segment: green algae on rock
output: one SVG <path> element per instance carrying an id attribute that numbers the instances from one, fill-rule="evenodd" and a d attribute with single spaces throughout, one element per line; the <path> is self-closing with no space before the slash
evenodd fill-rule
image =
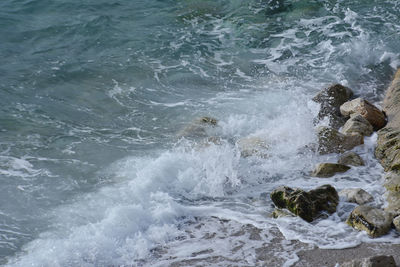
<path id="1" fill-rule="evenodd" d="M 301 189 L 295 188 L 296 189 L 284 186 L 279 187 L 272 192 L 270 197 L 276 206 L 281 209 L 287 209 L 294 214 L 309 222 L 310 222 L 322 215 L 323 211 L 331 214 L 335 212 L 339 201 L 339 197 L 335 188 L 330 185 L 323 185 L 307 192 Z"/>

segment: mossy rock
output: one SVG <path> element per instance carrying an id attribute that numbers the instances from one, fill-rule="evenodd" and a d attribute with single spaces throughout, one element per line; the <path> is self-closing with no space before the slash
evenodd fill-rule
<path id="1" fill-rule="evenodd" d="M 278 208 L 282 209 L 286 209 L 305 220 L 310 222 L 319 217 L 325 212 L 330 214 L 335 212 L 339 199 L 337 192 L 331 185 L 324 185 L 307 192 L 300 189 L 295 189 L 284 186 L 279 187 L 271 193 L 271 199 Z"/>

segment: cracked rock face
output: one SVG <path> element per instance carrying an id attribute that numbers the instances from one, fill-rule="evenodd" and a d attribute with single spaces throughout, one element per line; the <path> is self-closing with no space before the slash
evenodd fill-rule
<path id="1" fill-rule="evenodd" d="M 335 188 L 330 185 L 323 185 L 312 190 L 306 191 L 296 188 L 292 188 L 284 186 L 279 187 L 272 192 L 270 197 L 276 206 L 281 209 L 286 209 L 305 220 L 310 222 L 322 215 L 325 212 L 330 214 L 334 213 L 339 202 L 339 197 Z"/>
<path id="2" fill-rule="evenodd" d="M 347 220 L 346 223 L 354 228 L 358 230 L 366 231 L 368 235 L 374 238 L 384 235 L 390 230 L 393 217 L 391 214 L 380 209 L 375 208 L 366 205 L 362 205 L 357 207 L 352 211 Z"/>

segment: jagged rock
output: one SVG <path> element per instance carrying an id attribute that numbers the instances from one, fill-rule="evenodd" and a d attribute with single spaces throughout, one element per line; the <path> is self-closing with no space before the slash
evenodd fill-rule
<path id="1" fill-rule="evenodd" d="M 283 209 L 275 208 L 271 215 L 274 218 L 288 217 L 292 217 L 295 215 L 289 211 L 285 209 Z"/>
<path id="2" fill-rule="evenodd" d="M 393 215 L 380 209 L 379 209 L 364 205 L 362 205 L 355 208 L 351 213 L 349 217 L 346 222 L 349 225 L 358 230 L 362 230 L 367 232 L 373 238 L 381 236 L 385 234 L 390 230 L 393 217 Z"/>
<path id="3" fill-rule="evenodd" d="M 359 114 L 355 114 L 355 115 L 350 117 L 350 118 L 344 125 L 341 131 L 343 133 L 348 135 L 355 134 L 359 134 L 363 136 L 370 136 L 373 132 L 373 128 L 369 121 Z"/>
<path id="4" fill-rule="evenodd" d="M 344 198 L 347 202 L 358 203 L 356 204 L 362 205 L 369 202 L 373 201 L 373 196 L 364 190 L 360 188 L 351 188 L 347 189 L 344 189 L 339 192 L 339 196 Z"/>
<path id="5" fill-rule="evenodd" d="M 396 263 L 393 256 L 379 255 L 381 256 L 375 256 L 367 258 L 354 260 L 340 264 L 340 267 L 396 267 Z"/>
<path id="6" fill-rule="evenodd" d="M 191 123 L 181 130 L 178 134 L 179 137 L 194 138 L 204 138 L 209 136 L 209 131 L 216 126 L 217 126 L 217 120 L 211 117 L 203 117 L 196 119 Z"/>
<path id="7" fill-rule="evenodd" d="M 348 165 L 355 166 L 364 166 L 365 164 L 362 158 L 356 153 L 351 151 L 352 152 L 347 152 L 340 156 L 339 161 L 338 159 L 338 164 Z"/>
<path id="8" fill-rule="evenodd" d="M 395 228 L 399 233 L 400 231 L 400 216 L 398 216 L 393 219 L 393 224 Z"/>
<path id="9" fill-rule="evenodd" d="M 395 216 L 400 215 L 400 192 L 396 192 L 390 191 L 387 194 L 386 199 L 388 203 L 387 208 L 386 206 L 385 211 L 390 213 L 394 215 Z"/>
<path id="10" fill-rule="evenodd" d="M 242 157 L 247 157 L 255 155 L 258 156 L 263 157 L 267 157 L 267 153 L 268 145 L 266 141 L 258 137 L 247 137 L 239 140 L 238 140 L 237 144 Z"/>
<path id="11" fill-rule="evenodd" d="M 325 178 L 334 176 L 336 173 L 340 173 L 345 172 L 350 169 L 350 167 L 345 165 L 333 163 L 321 163 L 317 165 L 313 171 L 312 170 L 311 176 L 316 177 L 320 177 Z"/>
<path id="12" fill-rule="evenodd" d="M 384 187 L 389 191 L 396 192 L 400 192 L 400 175 L 397 173 L 396 173 L 390 172 L 392 173 L 388 173 L 385 178 Z"/>
<path id="13" fill-rule="evenodd" d="M 320 91 L 312 100 L 320 104 L 320 110 L 318 116 L 320 120 L 326 117 L 328 117 L 330 121 L 330 124 L 332 127 L 337 129 L 341 127 L 346 120 L 341 116 L 340 111 L 340 106 L 347 101 L 353 96 L 353 92 L 350 89 L 339 84 L 335 84 L 331 86 Z"/>
<path id="14" fill-rule="evenodd" d="M 331 214 L 335 212 L 339 201 L 339 198 L 335 188 L 330 185 L 323 185 L 307 192 L 300 189 L 294 189 L 284 186 L 279 187 L 271 193 L 271 199 L 278 208 L 287 209 L 294 214 L 309 222 L 320 216 L 324 212 Z"/>
<path id="15" fill-rule="evenodd" d="M 336 130 L 332 128 L 322 126 L 317 128 L 318 141 L 319 145 L 318 150 L 320 154 L 338 153 L 342 153 L 364 143 L 363 136 L 357 134 L 351 135 L 345 135 Z"/>
<path id="16" fill-rule="evenodd" d="M 347 117 L 353 114 L 359 114 L 365 118 L 373 126 L 374 130 L 378 130 L 384 127 L 386 123 L 386 118 L 383 112 L 376 107 L 368 101 L 361 98 L 358 98 L 347 102 L 340 106 L 340 111 L 343 116 Z"/>

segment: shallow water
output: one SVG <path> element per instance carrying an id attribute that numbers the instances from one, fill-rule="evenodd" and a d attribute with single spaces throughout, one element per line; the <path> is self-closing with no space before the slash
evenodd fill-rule
<path id="1" fill-rule="evenodd" d="M 252 264 L 258 240 L 244 239 L 246 246 L 237 249 L 237 255 L 228 248 L 240 239 L 229 234 L 248 223 L 265 231 L 262 243 L 273 242 L 274 229 L 279 229 L 287 240 L 298 240 L 324 248 L 343 248 L 370 241 L 366 234 L 353 231 L 343 221 L 353 206 L 342 201 L 337 213 L 326 219 L 309 224 L 297 219 L 271 220 L 268 215 L 272 210 L 268 195 L 278 185 L 290 185 L 309 189 L 329 182 L 337 188 L 361 187 L 374 195 L 376 205 L 384 205 L 381 181 L 383 170 L 373 157 L 374 135 L 357 149 L 367 165 L 328 179 L 309 178 L 309 172 L 317 162 L 336 160 L 337 155 L 320 156 L 303 148 L 316 140 L 314 119 L 319 107 L 309 100 L 320 90 L 331 83 L 339 82 L 352 88 L 355 93 L 378 104 L 394 70 L 399 66 L 400 42 L 398 38 L 400 7 L 397 1 L 266 1 L 202 1 L 196 0 L 174 1 L 69 1 L 21 1 L 5 0 L 0 3 L 0 55 L 3 63 L 0 67 L 0 238 L 0 263 L 12 266 L 79 266 L 172 264 L 173 259 L 185 260 L 203 256 L 198 252 L 209 246 L 213 256 L 235 259 L 240 255 L 240 265 Z M 200 115 L 218 118 L 218 126 L 209 134 L 220 137 L 220 143 L 206 145 L 198 140 L 183 140 L 178 138 L 179 131 Z M 241 158 L 236 141 L 245 136 L 258 136 L 268 143 L 268 157 Z M 231 224 L 223 242 L 205 242 L 203 228 L 194 227 L 203 221 L 208 232 L 222 234 L 217 220 L 228 220 Z M 289 264 L 297 259 L 295 254 L 285 255 L 278 251 L 276 256 Z M 398 242 L 393 232 L 377 241 Z M 196 238 L 187 237 L 189 230 Z"/>

